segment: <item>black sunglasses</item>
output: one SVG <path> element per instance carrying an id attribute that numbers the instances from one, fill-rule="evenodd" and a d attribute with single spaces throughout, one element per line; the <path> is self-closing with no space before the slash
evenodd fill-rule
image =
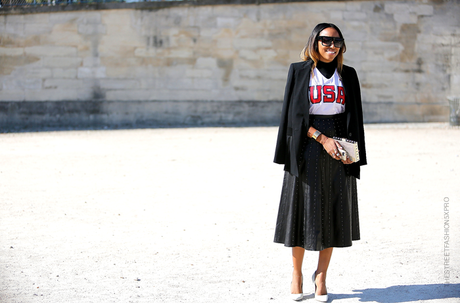
<path id="1" fill-rule="evenodd" d="M 342 38 L 337 37 L 319 36 L 317 41 L 321 41 L 322 45 L 326 47 L 330 47 L 332 44 L 333 43 L 336 48 L 340 48 L 342 47 L 344 43 L 344 39 Z"/>

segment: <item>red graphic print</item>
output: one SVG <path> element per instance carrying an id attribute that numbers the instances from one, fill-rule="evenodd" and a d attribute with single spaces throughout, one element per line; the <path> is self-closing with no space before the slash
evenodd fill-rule
<path id="1" fill-rule="evenodd" d="M 338 87 L 338 92 L 337 103 L 339 103 L 343 105 L 345 105 L 345 95 L 343 87 Z"/>
<path id="2" fill-rule="evenodd" d="M 321 93 L 321 86 L 319 85 L 315 86 L 311 86 L 310 89 L 310 99 L 312 104 L 320 103 L 322 99 Z"/>
<path id="3" fill-rule="evenodd" d="M 326 103 L 332 103 L 334 102 L 336 98 L 335 93 L 335 86 L 331 85 L 327 85 L 323 86 L 323 102 Z"/>
<path id="4" fill-rule="evenodd" d="M 325 103 L 333 103 L 335 102 L 339 104 L 345 105 L 345 95 L 343 87 L 340 86 L 336 87 L 333 85 L 327 85 L 323 86 L 319 85 L 311 86 L 309 92 L 310 90 L 310 100 L 312 104 L 317 104 L 322 102 Z"/>

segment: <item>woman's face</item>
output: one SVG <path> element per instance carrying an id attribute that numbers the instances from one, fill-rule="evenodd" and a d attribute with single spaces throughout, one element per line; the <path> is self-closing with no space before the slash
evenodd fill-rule
<path id="1" fill-rule="evenodd" d="M 329 63 L 333 61 L 338 54 L 340 49 L 335 47 L 335 43 L 331 44 L 332 45 L 328 47 L 323 45 L 320 39 L 317 41 L 318 47 L 318 51 L 320 55 L 320 59 L 322 62 Z M 319 33 L 319 36 L 336 37 L 340 38 L 340 36 L 338 32 L 333 28 L 327 28 L 325 29 Z"/>

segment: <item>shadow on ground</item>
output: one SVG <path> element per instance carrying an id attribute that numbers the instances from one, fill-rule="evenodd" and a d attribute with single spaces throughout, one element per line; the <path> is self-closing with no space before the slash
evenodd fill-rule
<path id="1" fill-rule="evenodd" d="M 460 284 L 426 284 L 424 285 L 404 285 L 392 286 L 385 288 L 373 288 L 354 290 L 352 294 L 331 294 L 329 299 L 334 300 L 352 298 L 359 298 L 359 301 L 364 302 L 394 303 L 433 300 L 439 300 L 453 298 L 458 298 L 460 295 Z"/>

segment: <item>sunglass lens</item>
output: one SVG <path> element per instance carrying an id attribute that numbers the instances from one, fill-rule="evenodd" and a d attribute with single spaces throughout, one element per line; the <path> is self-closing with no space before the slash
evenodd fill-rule
<path id="1" fill-rule="evenodd" d="M 328 47 L 332 45 L 333 38 L 331 37 L 322 37 L 321 40 L 323 45 Z"/>
<path id="2" fill-rule="evenodd" d="M 341 48 L 343 45 L 343 41 L 344 43 L 343 39 L 337 40 L 339 39 L 335 39 L 334 44 L 336 48 Z"/>

